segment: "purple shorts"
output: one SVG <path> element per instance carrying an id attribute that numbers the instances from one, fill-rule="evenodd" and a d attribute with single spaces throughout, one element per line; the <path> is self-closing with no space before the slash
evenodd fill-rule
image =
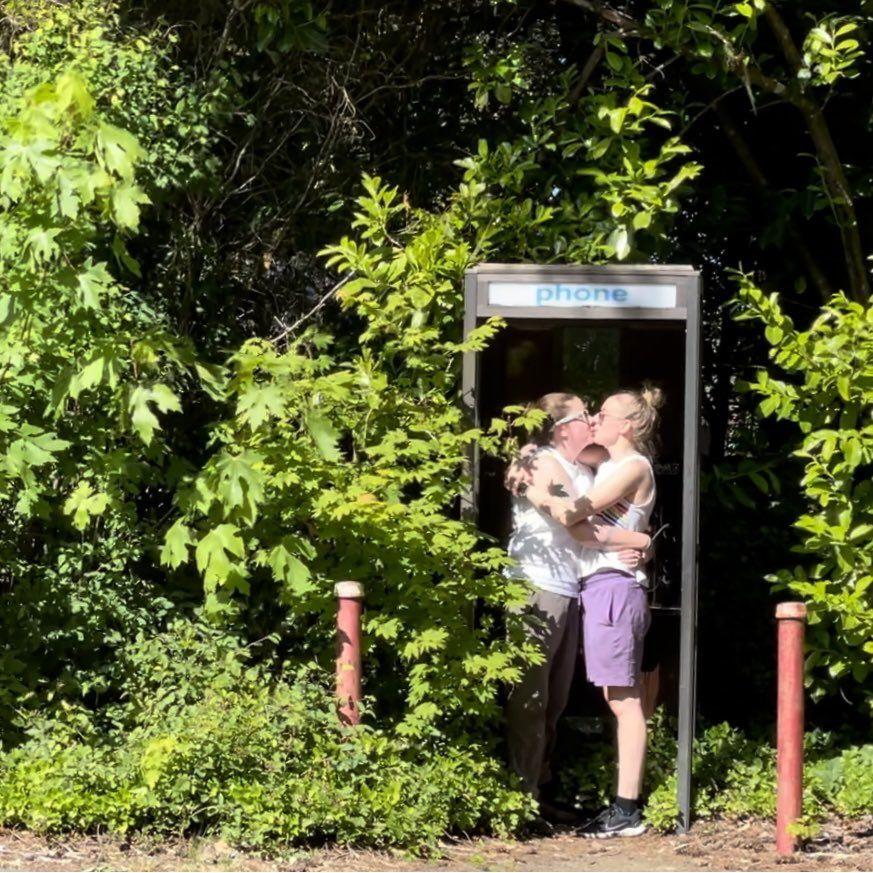
<path id="1" fill-rule="evenodd" d="M 587 677 L 594 685 L 603 687 L 634 686 L 640 681 L 643 641 L 650 624 L 647 591 L 634 578 L 617 570 L 602 570 L 583 580 L 581 593 L 583 642 Z"/>

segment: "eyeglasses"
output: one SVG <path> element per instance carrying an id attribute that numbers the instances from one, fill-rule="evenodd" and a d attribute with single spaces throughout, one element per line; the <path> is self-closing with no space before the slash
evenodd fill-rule
<path id="1" fill-rule="evenodd" d="M 589 416 L 586 412 L 582 412 L 566 416 L 555 422 L 552 426 L 553 429 L 560 425 L 567 424 L 577 420 L 587 424 L 590 424 L 590 420 Z"/>
<path id="2" fill-rule="evenodd" d="M 597 414 L 597 419 L 602 419 L 608 417 L 613 418 L 617 420 L 627 420 L 628 416 L 621 416 L 601 410 Z"/>

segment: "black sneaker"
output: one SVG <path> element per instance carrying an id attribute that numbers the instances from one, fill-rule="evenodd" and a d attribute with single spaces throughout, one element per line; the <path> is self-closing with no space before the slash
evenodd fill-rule
<path id="1" fill-rule="evenodd" d="M 592 839 L 601 839 L 615 837 L 635 837 L 643 834 L 647 827 L 643 820 L 641 811 L 638 809 L 630 814 L 625 813 L 617 805 L 613 804 L 604 810 L 596 817 L 580 829 L 579 833 L 582 837 Z"/>

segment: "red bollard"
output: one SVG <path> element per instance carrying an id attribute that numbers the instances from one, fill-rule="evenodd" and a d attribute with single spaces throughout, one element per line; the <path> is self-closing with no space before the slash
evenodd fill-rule
<path id="1" fill-rule="evenodd" d="M 344 581 L 335 584 L 335 594 L 338 598 L 337 623 L 336 692 L 340 721 L 346 725 L 357 725 L 360 720 L 361 680 L 362 667 L 361 656 L 361 619 L 363 606 L 364 588 L 360 583 L 352 581 Z"/>
<path id="2" fill-rule="evenodd" d="M 800 819 L 802 812 L 804 721 L 803 651 L 805 624 L 807 612 L 805 604 L 798 602 L 786 602 L 777 605 L 776 614 L 778 631 L 777 718 L 777 795 L 776 848 L 779 855 L 790 855 L 796 850 L 797 838 L 789 832 L 789 827 Z"/>

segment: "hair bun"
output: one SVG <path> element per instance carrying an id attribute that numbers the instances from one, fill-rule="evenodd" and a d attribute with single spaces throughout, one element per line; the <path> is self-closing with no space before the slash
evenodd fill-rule
<path id="1" fill-rule="evenodd" d="M 665 404 L 665 394 L 660 388 L 650 383 L 645 383 L 640 392 L 640 397 L 643 402 L 653 410 L 658 410 Z"/>

